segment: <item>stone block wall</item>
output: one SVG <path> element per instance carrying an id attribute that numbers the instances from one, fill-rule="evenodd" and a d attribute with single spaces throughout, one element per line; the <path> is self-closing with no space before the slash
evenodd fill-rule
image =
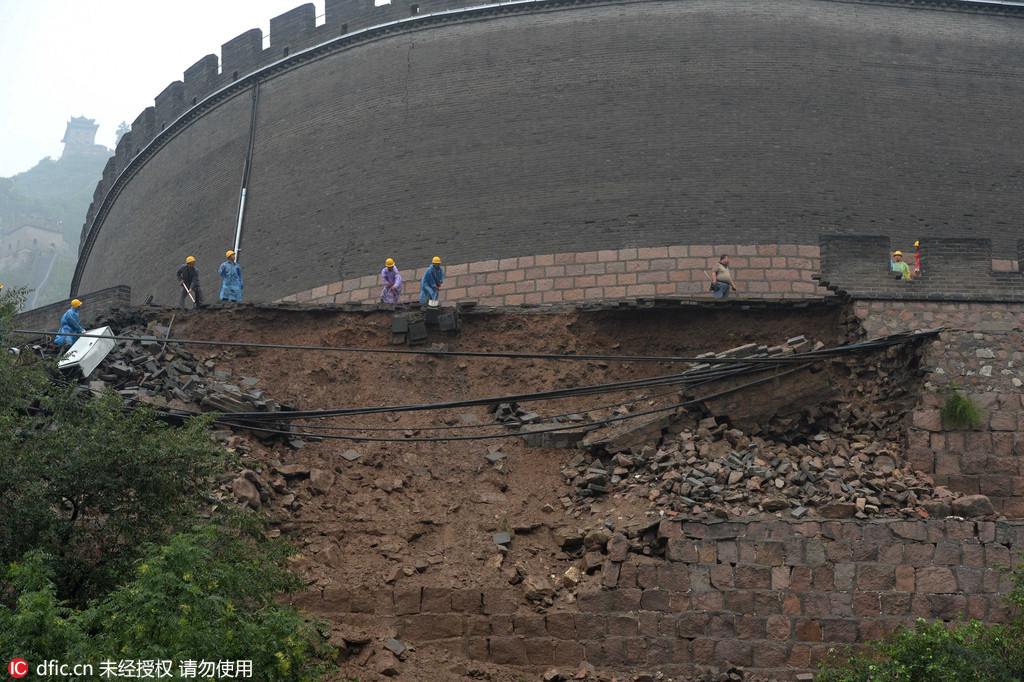
<path id="1" fill-rule="evenodd" d="M 686 674 L 701 666 L 740 666 L 785 680 L 814 667 L 834 648 L 875 639 L 918 618 L 954 621 L 969 617 L 1002 623 L 1011 615 L 1002 597 L 1010 588 L 1010 577 L 999 568 L 1019 565 L 1024 542 L 1024 523 L 951 520 L 794 522 L 780 521 L 724 522 L 664 522 L 660 532 L 667 538 L 667 560 L 632 556 L 623 562 L 606 562 L 601 573 L 580 588 L 576 603 L 541 611 L 528 605 L 519 588 L 475 589 L 471 588 L 395 587 L 375 593 L 330 589 L 299 601 L 304 608 L 353 620 L 385 618 L 396 626 L 400 638 L 419 644 L 445 648 L 473 659 L 537 669 L 576 665 L 584 659 L 602 669 Z"/>
<path id="2" fill-rule="evenodd" d="M 887 236 L 841 235 L 821 236 L 822 263 L 821 282 L 830 289 L 839 290 L 856 299 L 973 301 L 986 302 L 997 301 L 1024 302 L 1024 278 L 1019 269 L 1019 254 L 1024 251 L 1024 240 L 1018 240 L 1015 252 L 995 254 L 991 238 L 929 237 L 921 239 L 921 274 L 910 281 L 895 279 L 890 272 L 889 261 L 890 253 L 897 248 L 902 249 L 906 261 L 913 267 L 915 263 L 912 245 L 894 242 Z"/>
<path id="3" fill-rule="evenodd" d="M 791 244 L 727 245 L 679 245 L 569 252 L 461 263 L 447 266 L 442 298 L 445 302 L 474 301 L 489 305 L 553 304 L 591 300 L 668 296 L 709 296 L 709 274 L 722 254 L 728 254 L 737 289 L 733 296 L 744 298 L 820 298 L 829 294 L 811 279 L 819 267 L 819 247 Z M 321 286 L 286 297 L 284 301 L 323 303 L 377 303 L 382 286 L 376 273 Z M 413 302 L 419 299 L 419 280 L 425 268 L 405 270 L 397 263 L 406 281 L 402 302 Z"/>
<path id="4" fill-rule="evenodd" d="M 78 296 L 84 302 L 79 312 L 82 323 L 87 328 L 98 319 L 109 314 L 116 308 L 128 307 L 131 295 L 130 287 L 118 286 Z M 70 300 L 65 300 L 15 315 L 13 322 L 15 328 L 38 330 L 50 330 L 55 331 L 59 328 L 60 318 L 69 306 Z"/>
<path id="5" fill-rule="evenodd" d="M 860 301 L 853 308 L 869 337 L 926 327 L 946 328 L 926 349 L 923 361 L 928 373 L 924 392 L 907 425 L 908 457 L 914 468 L 933 474 L 936 482 L 958 492 L 989 495 L 997 511 L 1013 518 L 1024 518 L 1024 304 Z M 949 430 L 942 420 L 940 410 L 953 386 L 973 400 L 982 413 L 982 423 L 974 430 Z"/>

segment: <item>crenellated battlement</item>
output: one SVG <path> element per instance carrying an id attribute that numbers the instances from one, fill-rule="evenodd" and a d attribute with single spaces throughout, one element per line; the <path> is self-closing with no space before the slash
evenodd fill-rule
<path id="1" fill-rule="evenodd" d="M 315 6 L 311 3 L 301 5 L 271 19 L 267 42 L 261 28 L 250 29 L 223 43 L 219 57 L 214 54 L 206 55 L 184 71 L 182 80 L 172 82 L 155 97 L 154 106 L 146 108 L 132 123 L 131 131 L 120 139 L 97 187 L 82 230 L 82 246 L 102 203 L 119 175 L 157 136 L 188 111 L 212 95 L 268 66 L 289 58 L 304 50 L 364 29 L 422 15 L 485 5 L 481 0 L 397 0 L 387 5 L 375 6 L 373 0 L 326 0 L 324 23 L 318 26 Z M 517 0 L 518 4 L 546 3 L 548 0 Z"/>
<path id="2" fill-rule="evenodd" d="M 913 248 L 908 244 L 894 244 L 888 235 L 830 235 L 821 237 L 821 284 L 832 290 L 861 299 L 1024 302 L 1024 278 L 1019 265 L 1024 262 L 1024 240 L 1018 240 L 1016 253 L 995 253 L 990 238 L 921 238 L 922 275 L 909 282 L 897 280 L 889 271 L 890 254 L 896 249 L 902 250 L 906 261 L 914 267 Z"/>

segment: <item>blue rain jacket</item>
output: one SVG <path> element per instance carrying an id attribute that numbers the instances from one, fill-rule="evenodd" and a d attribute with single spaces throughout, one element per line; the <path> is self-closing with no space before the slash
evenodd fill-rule
<path id="1" fill-rule="evenodd" d="M 78 311 L 74 308 L 69 308 L 63 315 L 61 319 L 60 327 L 58 331 L 60 335 L 53 340 L 58 345 L 72 345 L 78 338 L 73 334 L 86 332 L 81 324 Z"/>
<path id="2" fill-rule="evenodd" d="M 219 273 L 222 283 L 220 294 L 220 299 L 229 301 L 242 302 L 243 283 L 241 267 L 237 263 L 229 260 L 222 263 L 219 268 Z"/>
<path id="3" fill-rule="evenodd" d="M 439 287 L 444 281 L 444 275 L 442 267 L 432 263 L 425 272 L 421 280 L 420 304 L 424 305 L 430 300 L 438 299 L 439 295 Z"/>

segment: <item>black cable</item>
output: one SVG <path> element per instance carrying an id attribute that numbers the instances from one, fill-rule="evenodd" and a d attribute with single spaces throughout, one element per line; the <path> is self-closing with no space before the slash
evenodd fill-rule
<path id="1" fill-rule="evenodd" d="M 434 356 L 439 357 L 474 357 L 550 360 L 644 362 L 682 362 L 698 364 L 777 363 L 793 356 L 730 358 L 671 356 L 627 356 L 617 355 L 533 353 L 477 351 L 446 351 L 422 349 L 372 348 L 263 343 L 251 342 L 220 341 L 167 338 L 159 341 L 182 345 L 215 346 L 328 352 Z M 794 355 L 824 355 L 866 348 L 876 341 L 868 341 Z M 157 341 L 155 337 L 110 336 L 84 333 L 72 335 L 83 338 L 105 338 L 117 341 L 142 342 Z M 43 336 L 58 336 L 58 332 L 16 329 L 9 333 Z M 889 339 L 912 334 L 905 333 L 880 339 Z M 938 333 L 938 329 L 920 333 Z"/>
<path id="2" fill-rule="evenodd" d="M 678 409 L 722 396 L 785 376 L 809 367 L 810 363 L 802 365 L 765 377 L 717 392 L 671 405 L 633 414 L 607 418 L 580 426 L 562 426 L 545 429 L 534 429 L 510 433 L 484 434 L 467 436 L 390 438 L 349 436 L 330 434 L 321 434 L 274 429 L 237 424 L 221 419 L 214 420 L 218 424 L 265 433 L 324 440 L 340 440 L 354 442 L 432 442 L 486 440 L 517 438 L 537 434 L 566 432 L 584 428 L 592 429 L 610 424 Z"/>
<path id="3" fill-rule="evenodd" d="M 716 379 L 752 371 L 762 371 L 773 367 L 751 368 L 746 359 L 734 359 L 734 367 L 722 370 L 710 368 L 623 382 L 610 383 L 540 392 L 490 397 L 448 402 L 391 406 L 331 409 L 279 412 L 247 412 L 231 413 L 237 418 L 274 421 L 372 414 L 460 408 L 511 402 L 527 402 L 575 397 L 635 388 L 644 388 L 669 384 L 686 384 L 696 376 L 705 379 Z M 810 360 L 825 360 L 837 354 L 836 349 L 821 349 L 828 352 L 814 351 L 779 357 L 773 364 L 805 363 Z M 847 351 L 871 348 L 881 348 L 903 342 L 911 335 L 894 335 L 883 339 L 838 347 Z"/>
<path id="4" fill-rule="evenodd" d="M 301 428 L 319 431 L 350 431 L 383 432 L 425 431 L 456 430 L 490 428 L 503 425 L 499 423 L 483 423 L 479 424 L 460 424 L 449 426 L 417 426 L 395 427 L 347 426 L 335 426 L 316 424 L 303 424 Z M 573 415 L 629 405 L 639 402 L 678 393 L 680 389 L 674 388 L 667 391 L 652 393 L 648 395 L 592 407 L 587 407 L 572 411 L 551 415 L 544 415 L 530 423 L 534 424 L 550 422 Z M 582 422 L 577 425 L 587 425 Z"/>
<path id="5" fill-rule="evenodd" d="M 664 375 L 635 380 L 592 385 L 563 389 L 443 402 L 371 407 L 339 408 L 320 410 L 266 412 L 266 411 L 230 413 L 232 417 L 249 420 L 290 421 L 300 419 L 418 411 L 461 408 L 513 402 L 529 402 L 577 397 L 637 388 L 644 388 L 669 384 L 686 384 L 689 378 L 683 373 L 678 374 Z M 731 372 L 722 372 L 720 376 L 730 376 L 751 371 L 763 371 L 774 367 L 760 367 L 755 370 L 747 370 Z"/>

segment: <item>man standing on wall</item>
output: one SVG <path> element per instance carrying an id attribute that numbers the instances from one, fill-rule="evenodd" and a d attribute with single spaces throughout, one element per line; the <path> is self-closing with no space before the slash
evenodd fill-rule
<path id="1" fill-rule="evenodd" d="M 403 288 L 403 280 L 400 272 L 397 268 L 394 259 L 388 257 L 385 262 L 385 265 L 380 274 L 382 285 L 382 290 L 380 296 L 380 302 L 387 304 L 398 304 Z"/>
<path id="2" fill-rule="evenodd" d="M 190 298 L 193 302 L 196 309 L 202 306 L 203 300 L 198 271 L 195 266 L 196 258 L 190 255 L 186 259 L 185 263 L 177 268 L 176 277 L 180 287 L 179 308 L 186 308 L 185 304 L 186 298 Z"/>
<path id="3" fill-rule="evenodd" d="M 892 253 L 891 269 L 895 276 L 902 281 L 910 281 L 912 276 L 909 264 L 903 260 L 903 254 L 901 250 L 897 250 Z"/>
<path id="4" fill-rule="evenodd" d="M 420 304 L 425 305 L 432 301 L 437 301 L 439 298 L 439 292 L 444 280 L 444 274 L 441 265 L 441 260 L 439 256 L 435 256 L 432 260 L 432 264 L 427 268 L 421 280 Z"/>
<path id="5" fill-rule="evenodd" d="M 222 283 L 220 294 L 220 301 L 242 302 L 243 281 L 241 269 L 237 262 L 236 255 L 232 249 L 225 252 L 226 260 L 219 266 L 219 273 Z"/>
<path id="6" fill-rule="evenodd" d="M 727 298 L 731 292 L 736 290 L 731 272 L 729 268 L 729 260 L 728 256 L 724 254 L 720 256 L 719 261 L 712 273 L 712 282 L 711 289 L 712 295 L 716 298 Z"/>

